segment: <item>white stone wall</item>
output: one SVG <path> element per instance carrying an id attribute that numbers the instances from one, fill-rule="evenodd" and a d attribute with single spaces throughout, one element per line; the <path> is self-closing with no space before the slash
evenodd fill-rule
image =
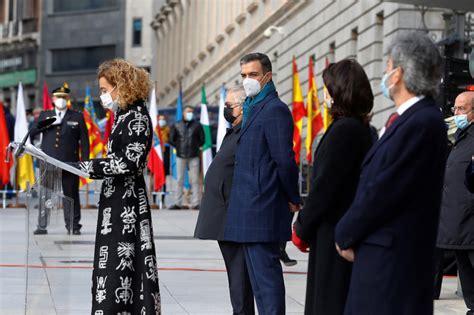
<path id="1" fill-rule="evenodd" d="M 316 54 L 315 70 L 318 87 L 322 98 L 322 84 L 321 73 L 324 67 L 326 56 L 332 62 L 353 56 L 363 65 L 372 84 L 375 100 L 373 124 L 379 129 L 393 110 L 391 103 L 381 96 L 379 85 L 385 66 L 385 51 L 390 41 L 402 30 L 423 28 L 420 12 L 413 6 L 382 2 L 378 0 L 263 0 L 258 1 L 242 0 L 181 0 L 179 5 L 174 6 L 164 22 L 160 25 L 156 45 L 156 61 L 151 69 L 157 81 L 160 106 L 174 106 L 178 91 L 178 80 L 182 81 L 185 104 L 197 105 L 200 101 L 200 85 L 205 82 L 209 104 L 217 104 L 220 84 L 230 86 L 240 83 L 239 60 L 245 53 L 257 51 L 268 54 L 273 63 L 274 81 L 282 99 L 290 105 L 292 100 L 292 57 L 296 56 L 304 98 L 307 94 L 308 66 L 309 56 Z M 425 16 L 425 22 L 432 36 L 439 40 L 444 26 L 441 9 L 430 9 Z M 262 33 L 270 25 L 283 26 L 285 35 L 274 32 L 270 38 L 265 38 Z M 336 48 L 330 52 L 331 44 Z"/>
<path id="2" fill-rule="evenodd" d="M 152 63 L 153 55 L 152 56 L 153 31 L 150 26 L 153 18 L 153 0 L 126 0 L 125 42 L 125 58 L 138 66 L 145 67 L 150 67 Z M 142 45 L 135 47 L 132 44 L 133 18 L 142 18 Z"/>

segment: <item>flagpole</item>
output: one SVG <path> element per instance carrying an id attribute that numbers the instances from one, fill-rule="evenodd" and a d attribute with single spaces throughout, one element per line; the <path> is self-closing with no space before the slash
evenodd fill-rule
<path id="1" fill-rule="evenodd" d="M 149 177 L 150 196 L 151 201 L 150 204 L 150 208 L 153 209 L 159 209 L 159 208 L 156 204 L 155 200 L 153 200 L 154 192 L 153 178 L 154 174 L 153 173 L 149 171 L 150 176 Z"/>

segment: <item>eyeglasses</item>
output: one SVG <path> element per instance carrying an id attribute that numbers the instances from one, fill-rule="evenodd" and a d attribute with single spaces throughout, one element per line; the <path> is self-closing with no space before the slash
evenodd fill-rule
<path id="1" fill-rule="evenodd" d="M 238 103 L 225 102 L 225 106 L 229 108 L 234 108 L 241 105 L 242 104 Z"/>
<path id="2" fill-rule="evenodd" d="M 452 113 L 456 113 L 454 112 L 458 111 L 462 114 L 466 114 L 469 112 L 465 112 L 468 110 L 464 107 L 460 107 L 454 106 L 450 108 Z"/>

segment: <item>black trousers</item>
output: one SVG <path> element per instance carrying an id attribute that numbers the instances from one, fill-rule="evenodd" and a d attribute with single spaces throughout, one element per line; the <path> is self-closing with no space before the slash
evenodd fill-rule
<path id="1" fill-rule="evenodd" d="M 66 171 L 62 171 L 62 187 L 64 196 L 69 198 L 74 202 L 70 202 L 65 197 L 63 201 L 65 226 L 67 230 L 78 230 L 83 226 L 79 223 L 81 217 L 79 191 L 79 177 Z M 42 201 L 40 200 L 38 222 L 38 229 L 46 229 L 49 221 L 50 210 L 46 207 Z M 43 184 L 48 187 L 52 187 L 52 178 L 55 172 L 45 171 L 49 174 L 45 174 L 46 180 Z M 49 199 L 51 194 L 49 190 L 40 191 L 40 198 Z"/>
<path id="2" fill-rule="evenodd" d="M 455 253 L 459 274 L 464 300 L 466 305 L 469 310 L 474 310 L 474 251 L 470 250 L 456 250 Z"/>
<path id="3" fill-rule="evenodd" d="M 219 246 L 226 266 L 229 284 L 230 297 L 234 315 L 255 315 L 254 304 L 254 300 L 252 288 L 246 264 L 244 249 L 242 244 L 228 241 L 218 241 Z"/>

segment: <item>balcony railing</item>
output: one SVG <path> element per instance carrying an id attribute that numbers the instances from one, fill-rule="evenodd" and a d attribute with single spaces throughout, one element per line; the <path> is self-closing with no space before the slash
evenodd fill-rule
<path id="1" fill-rule="evenodd" d="M 38 32 L 38 19 L 34 18 L 23 19 L 25 20 L 15 21 L 10 21 L 6 23 L 0 25 L 0 40 L 10 39 L 14 39 L 21 36 L 26 35 L 33 34 Z"/>

